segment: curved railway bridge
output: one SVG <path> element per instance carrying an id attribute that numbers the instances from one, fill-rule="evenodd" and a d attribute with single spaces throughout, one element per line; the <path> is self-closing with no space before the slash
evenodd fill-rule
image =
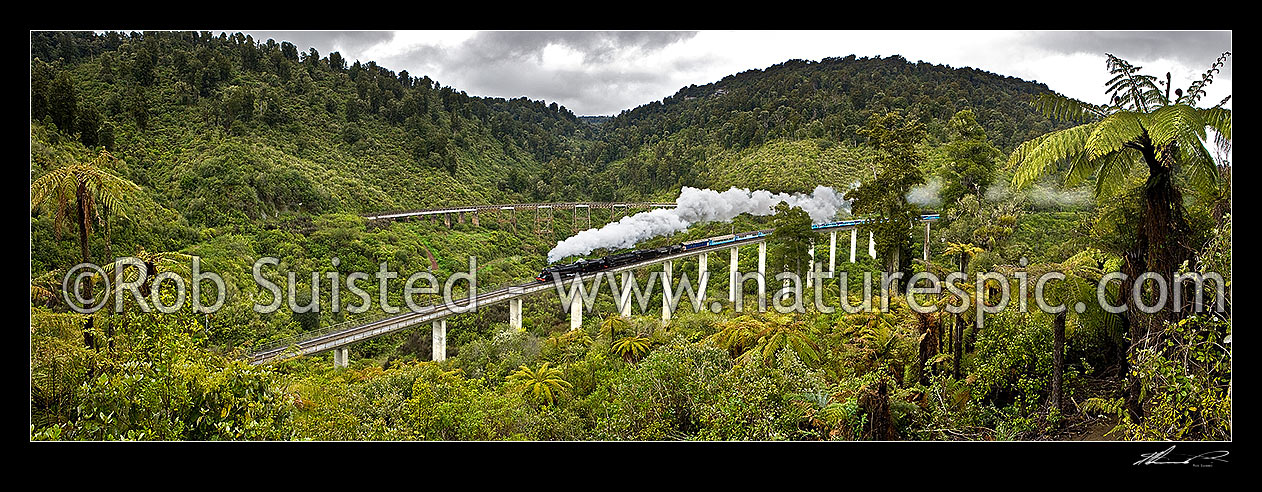
<path id="1" fill-rule="evenodd" d="M 369 221 L 422 220 L 441 220 L 449 228 L 453 223 L 463 223 L 467 220 L 475 226 L 479 226 L 482 218 L 491 218 L 502 224 L 508 225 L 513 232 L 517 232 L 519 212 L 527 215 L 526 220 L 533 219 L 535 234 L 553 233 L 556 211 L 571 211 L 570 231 L 575 232 L 592 227 L 592 209 L 606 211 L 609 222 L 638 211 L 676 207 L 676 203 L 648 202 L 552 202 L 550 203 L 531 203 L 455 206 L 427 209 L 383 212 L 361 215 Z"/>
<path id="2" fill-rule="evenodd" d="M 411 326 L 426 323 L 432 324 L 433 360 L 444 360 L 446 356 L 446 318 L 468 311 L 470 300 L 463 299 L 453 304 L 437 304 L 368 321 L 357 320 L 330 326 L 261 347 L 249 356 L 250 364 L 260 364 L 332 350 L 335 367 L 346 367 L 349 363 L 348 346 L 356 342 L 398 331 Z M 662 279 L 664 292 L 670 292 L 674 261 L 697 256 L 698 279 L 706 278 L 709 253 L 728 249 L 730 256 L 728 301 L 736 303 L 738 286 L 751 279 L 757 280 L 759 299 L 765 298 L 766 243 L 771 231 L 765 230 L 735 234 L 694 249 L 574 277 L 564 282 L 587 282 L 607 273 L 621 274 L 621 288 L 614 300 L 621 314 L 630 316 L 632 304 L 628 280 L 634 270 L 663 264 Z M 522 301 L 527 296 L 557 288 L 556 283 L 534 281 L 491 290 L 474 296 L 478 308 L 505 302 L 509 303 L 509 326 L 522 330 Z M 854 219 L 813 225 L 815 231 L 829 233 L 828 271 L 830 275 L 836 270 L 836 240 L 838 231 L 850 231 L 850 263 L 856 260 L 857 230 L 867 219 Z M 758 273 L 742 275 L 737 271 L 738 249 L 748 245 L 758 245 Z M 581 328 L 583 312 L 583 298 L 572 287 L 568 307 L 571 329 Z M 939 219 L 937 214 L 921 216 L 918 221 L 924 224 L 924 258 L 928 260 L 930 223 Z M 663 297 L 662 320 L 668 322 L 672 314 L 668 295 Z M 703 282 L 697 293 L 699 304 L 705 300 L 705 287 Z M 876 257 L 874 244 L 870 236 L 868 244 L 868 256 Z M 811 266 L 809 270 L 814 271 L 815 248 L 813 241 L 810 250 Z M 679 292 L 675 291 L 673 298 L 679 300 Z M 813 280 L 808 274 L 807 287 Z"/>

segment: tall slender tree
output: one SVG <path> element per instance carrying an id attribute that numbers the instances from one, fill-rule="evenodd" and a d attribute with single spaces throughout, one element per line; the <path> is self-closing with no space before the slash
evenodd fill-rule
<path id="1" fill-rule="evenodd" d="M 808 214 L 800 208 L 790 207 L 786 202 L 780 202 L 775 208 L 776 213 L 773 217 L 773 225 L 774 229 L 771 236 L 772 241 L 776 244 L 782 266 L 786 270 L 791 271 L 799 275 L 803 274 L 803 263 L 808 257 L 812 232 L 811 225 L 811 220 Z"/>
<path id="2" fill-rule="evenodd" d="M 943 203 L 950 204 L 955 202 L 965 194 L 971 194 L 980 197 L 994 179 L 994 168 L 1002 153 L 989 142 L 983 128 L 977 122 L 971 109 L 965 109 L 956 113 L 948 123 L 951 137 L 945 148 L 948 161 L 942 172 L 946 182 L 941 196 Z"/>
<path id="3" fill-rule="evenodd" d="M 874 232 L 877 255 L 885 259 L 888 273 L 910 269 L 911 259 L 910 229 L 918 207 L 908 202 L 906 196 L 913 187 L 926 181 L 918 165 L 924 158 L 917 147 L 926 135 L 924 126 L 917 121 L 904 118 L 898 111 L 871 116 L 861 133 L 878 153 L 873 170 L 873 179 L 846 193 L 846 198 L 853 201 L 853 209 L 856 214 L 865 214 L 875 216 L 867 227 Z M 901 286 L 893 281 L 889 287 L 896 290 Z"/>
<path id="4" fill-rule="evenodd" d="M 73 82 L 70 77 L 69 71 L 61 70 L 53 79 L 47 91 L 47 112 L 58 129 L 69 135 L 74 135 L 76 128 L 76 114 L 78 107 L 78 95 Z"/>
<path id="5" fill-rule="evenodd" d="M 42 175 L 31 184 L 31 212 L 44 208 L 53 214 L 54 228 L 58 238 L 73 214 L 78 229 L 81 257 L 84 264 L 92 261 L 88 239 L 95 224 L 105 228 L 108 248 L 108 221 L 111 214 L 126 217 L 124 208 L 128 199 L 140 189 L 138 185 L 111 172 L 110 168 L 117 160 L 108 152 L 102 149 L 95 158 L 85 161 L 68 163 Z M 92 285 L 88 281 L 84 298 L 92 298 Z"/>

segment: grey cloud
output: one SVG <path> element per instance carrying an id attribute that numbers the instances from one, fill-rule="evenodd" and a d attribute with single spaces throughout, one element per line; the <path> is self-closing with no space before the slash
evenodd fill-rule
<path id="1" fill-rule="evenodd" d="M 723 62 L 723 53 L 701 52 L 677 54 L 663 66 L 648 67 L 634 61 L 640 55 L 695 38 L 696 32 L 599 32 L 543 31 L 519 32 L 480 32 L 455 45 L 423 45 L 374 60 L 380 65 L 395 71 L 407 70 L 415 76 L 425 76 L 475 96 L 524 97 L 558 102 L 580 115 L 611 114 L 668 96 L 687 84 L 706 84 L 716 80 L 693 80 L 697 74 L 712 72 L 706 68 Z M 1139 64 L 1164 57 L 1193 72 L 1204 71 L 1223 50 L 1231 49 L 1231 32 L 1025 32 L 1017 46 L 1065 54 L 1088 53 L 1099 56 L 1108 51 Z M 362 55 L 372 47 L 395 38 L 392 32 L 258 31 L 249 33 L 259 40 L 271 38 L 293 42 L 303 51 L 313 46 L 324 55 L 337 48 L 349 60 L 369 61 Z M 545 47 L 555 44 L 567 47 L 582 55 L 582 68 L 575 70 L 558 70 L 541 66 Z M 1231 67 L 1229 63 L 1220 74 L 1221 80 L 1231 80 Z"/>
<path id="2" fill-rule="evenodd" d="M 1232 47 L 1232 32 L 1187 31 L 1165 32 L 1126 31 L 1120 32 L 1091 32 L 1048 32 L 1030 33 L 1027 39 L 1031 45 L 1052 51 L 1070 54 L 1075 53 L 1088 53 L 1102 55 L 1107 52 L 1128 60 L 1169 58 L 1191 67 L 1207 67 L 1224 51 L 1230 51 Z M 1229 74 L 1229 64 L 1223 72 Z"/>
<path id="3" fill-rule="evenodd" d="M 686 31 L 492 31 L 479 33 L 455 46 L 421 45 L 402 53 L 376 60 L 379 65 L 396 71 L 407 70 L 415 76 L 427 75 L 432 79 L 473 95 L 512 98 L 523 96 L 557 102 L 580 114 L 612 114 L 672 94 L 679 88 L 676 82 L 656 71 L 616 62 L 621 54 L 631 50 L 650 52 L 696 37 L 696 32 Z M 337 49 L 350 61 L 363 58 L 362 54 L 373 46 L 393 40 L 394 32 L 366 31 L 249 31 L 256 40 L 264 41 L 269 38 L 292 42 L 303 52 L 314 46 L 323 56 Z M 582 54 L 582 70 L 554 70 L 540 67 L 544 49 L 553 44 L 564 46 Z M 690 57 L 686 62 L 692 68 L 710 63 L 709 56 Z"/>
<path id="4" fill-rule="evenodd" d="M 542 32 L 481 32 L 461 46 L 461 51 L 484 60 L 501 60 L 515 58 L 539 58 L 544 48 L 552 43 L 562 45 L 583 53 L 585 62 L 606 62 L 618 51 L 631 48 L 654 50 L 695 36 L 696 32 L 574 32 L 564 31 Z"/>
<path id="5" fill-rule="evenodd" d="M 629 50 L 654 51 L 695 36 L 695 32 L 482 32 L 454 47 L 421 46 L 379 63 L 392 69 L 408 68 L 420 76 L 422 67 L 428 67 L 430 77 L 474 95 L 511 98 L 523 96 L 557 102 L 582 115 L 615 113 L 670 94 L 678 89 L 675 83 L 658 71 L 615 63 L 619 53 Z M 582 54 L 584 66 L 582 70 L 558 70 L 541 68 L 540 63 L 544 48 L 553 44 L 565 46 Z"/>
<path id="6" fill-rule="evenodd" d="M 456 74 L 462 85 L 476 88 L 477 93 L 510 98 L 524 96 L 533 99 L 557 101 L 580 114 L 614 114 L 623 109 L 633 107 L 656 98 L 660 100 L 663 82 L 658 75 L 647 71 L 628 71 L 598 68 L 588 71 L 561 70 L 557 71 L 545 71 L 526 62 L 503 63 L 491 71 L 480 67 L 469 67 Z"/>
<path id="7" fill-rule="evenodd" d="M 394 32 L 384 31 L 249 31 L 245 33 L 250 35 L 257 41 L 264 42 L 269 38 L 274 39 L 278 42 L 285 41 L 291 42 L 301 51 L 305 52 L 314 47 L 324 56 L 333 51 L 341 51 L 342 55 L 353 61 L 357 54 L 376 44 L 390 41 L 394 36 Z"/>

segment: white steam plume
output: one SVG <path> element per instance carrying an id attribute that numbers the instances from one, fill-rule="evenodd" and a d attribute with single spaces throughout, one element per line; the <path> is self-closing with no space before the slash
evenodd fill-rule
<path id="1" fill-rule="evenodd" d="M 926 184 L 915 187 L 907 193 L 906 198 L 908 202 L 917 205 L 931 207 L 935 207 L 941 204 L 940 193 L 944 185 L 940 178 L 935 176 Z"/>
<path id="2" fill-rule="evenodd" d="M 1036 208 L 1045 209 L 1078 209 L 1090 206 L 1092 202 L 1092 195 L 1090 190 L 1086 188 L 1069 189 L 1067 190 L 1041 184 L 1035 186 L 1030 192 L 1030 198 Z"/>
<path id="3" fill-rule="evenodd" d="M 559 242 L 548 254 L 549 263 L 574 255 L 584 255 L 601 248 L 617 249 L 628 248 L 646 239 L 672 234 L 685 230 L 693 224 L 716 221 L 729 221 L 744 213 L 759 216 L 773 215 L 776 204 L 783 201 L 792 207 L 801 208 L 810 215 L 813 223 L 824 222 L 834 217 L 839 210 L 849 210 L 849 202 L 830 187 L 817 186 L 811 194 L 774 193 L 763 190 L 752 191 L 734 187 L 724 192 L 688 187 L 684 187 L 676 201 L 677 207 L 656 209 L 631 215 L 597 229 L 588 229 Z"/>
<path id="4" fill-rule="evenodd" d="M 1019 195 L 1028 200 L 1035 209 L 1065 209 L 1072 210 L 1085 208 L 1091 206 L 1093 202 L 1091 190 L 1086 187 L 1082 187 L 1070 189 L 1062 189 L 1054 185 L 1039 182 L 1027 190 L 1013 191 L 1003 180 L 994 183 L 985 190 L 985 198 L 989 201 L 999 201 L 1009 199 L 1015 195 Z"/>

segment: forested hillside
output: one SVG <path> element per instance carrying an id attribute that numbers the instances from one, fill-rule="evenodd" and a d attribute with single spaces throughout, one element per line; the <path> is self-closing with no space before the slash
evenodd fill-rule
<path id="1" fill-rule="evenodd" d="M 843 58 L 828 58 L 818 62 L 793 60 L 760 70 L 751 70 L 723 78 L 716 83 L 685 87 L 672 96 L 624 112 L 604 124 L 604 140 L 596 146 L 597 161 L 635 159 L 647 149 L 660 160 L 626 168 L 627 182 L 676 182 L 690 185 L 696 174 L 686 167 L 674 167 L 659 163 L 697 161 L 716 151 L 745 149 L 778 140 L 822 139 L 854 145 L 862 141 L 857 132 L 871 115 L 900 110 L 926 126 L 930 143 L 942 143 L 949 137 L 945 122 L 959 110 L 972 109 L 976 118 L 997 146 L 1009 151 L 1019 143 L 1058 127 L 1028 105 L 1033 95 L 1049 90 L 1044 85 L 973 69 L 958 69 L 927 63 L 911 63 L 899 56 L 884 58 L 857 58 L 853 55 Z"/>
<path id="2" fill-rule="evenodd" d="M 716 83 L 684 88 L 673 96 L 609 117 L 577 117 L 566 108 L 541 101 L 472 97 L 424 76 L 299 47 L 285 41 L 256 40 L 239 33 L 58 33 L 34 33 L 32 44 L 32 116 L 90 145 L 102 144 L 126 160 L 134 181 L 159 193 L 158 202 L 181 211 L 193 224 L 212 225 L 270 217 L 286 210 L 363 212 L 454 203 L 637 198 L 670 195 L 682 185 L 707 186 L 698 166 L 714 154 L 739 151 L 772 142 L 817 139 L 854 146 L 860 142 L 855 132 L 871 114 L 900 109 L 927 126 L 931 144 L 947 140 L 946 120 L 960 109 L 970 109 L 998 147 L 1004 149 L 1056 127 L 1028 105 L 1031 96 L 1047 87 L 982 71 L 908 62 L 902 58 L 831 58 L 818 62 L 794 61 L 730 76 Z M 785 183 L 765 183 L 772 188 L 797 189 L 810 174 L 794 170 Z"/>
<path id="3" fill-rule="evenodd" d="M 452 203 L 485 203 L 523 199 L 512 176 L 540 177 L 541 164 L 555 157 L 581 154 L 591 135 L 590 128 L 561 106 L 523 99 L 510 100 L 472 97 L 423 76 L 389 70 L 372 62 L 349 62 L 336 53 L 301 52 L 289 42 L 258 42 L 245 35 L 198 33 L 102 34 L 64 32 L 33 34 L 32 120 L 54 126 L 90 146 L 100 143 L 128 162 L 129 178 L 158 194 L 160 203 L 178 209 L 193 223 L 211 226 L 269 217 L 288 210 L 361 212 Z"/>
<path id="4" fill-rule="evenodd" d="M 682 88 L 675 95 L 624 112 L 607 122 L 610 151 L 615 156 L 645 144 L 657 143 L 662 136 L 690 130 L 700 142 L 719 144 L 727 148 L 744 148 L 776 139 L 824 138 L 855 144 L 861 140 L 857 132 L 871 115 L 900 110 L 926 125 L 930 140 L 941 141 L 947 138 L 946 120 L 961 109 L 973 109 L 979 121 L 998 146 L 1008 151 L 1020 143 L 1055 128 L 1054 124 L 1028 105 L 1034 95 L 1049 91 L 1046 85 L 970 68 L 957 68 L 922 62 L 913 63 L 900 56 L 857 58 L 853 55 L 842 58 L 826 58 L 820 61 L 792 60 L 760 70 L 756 69 L 729 76 L 715 83 Z"/>

